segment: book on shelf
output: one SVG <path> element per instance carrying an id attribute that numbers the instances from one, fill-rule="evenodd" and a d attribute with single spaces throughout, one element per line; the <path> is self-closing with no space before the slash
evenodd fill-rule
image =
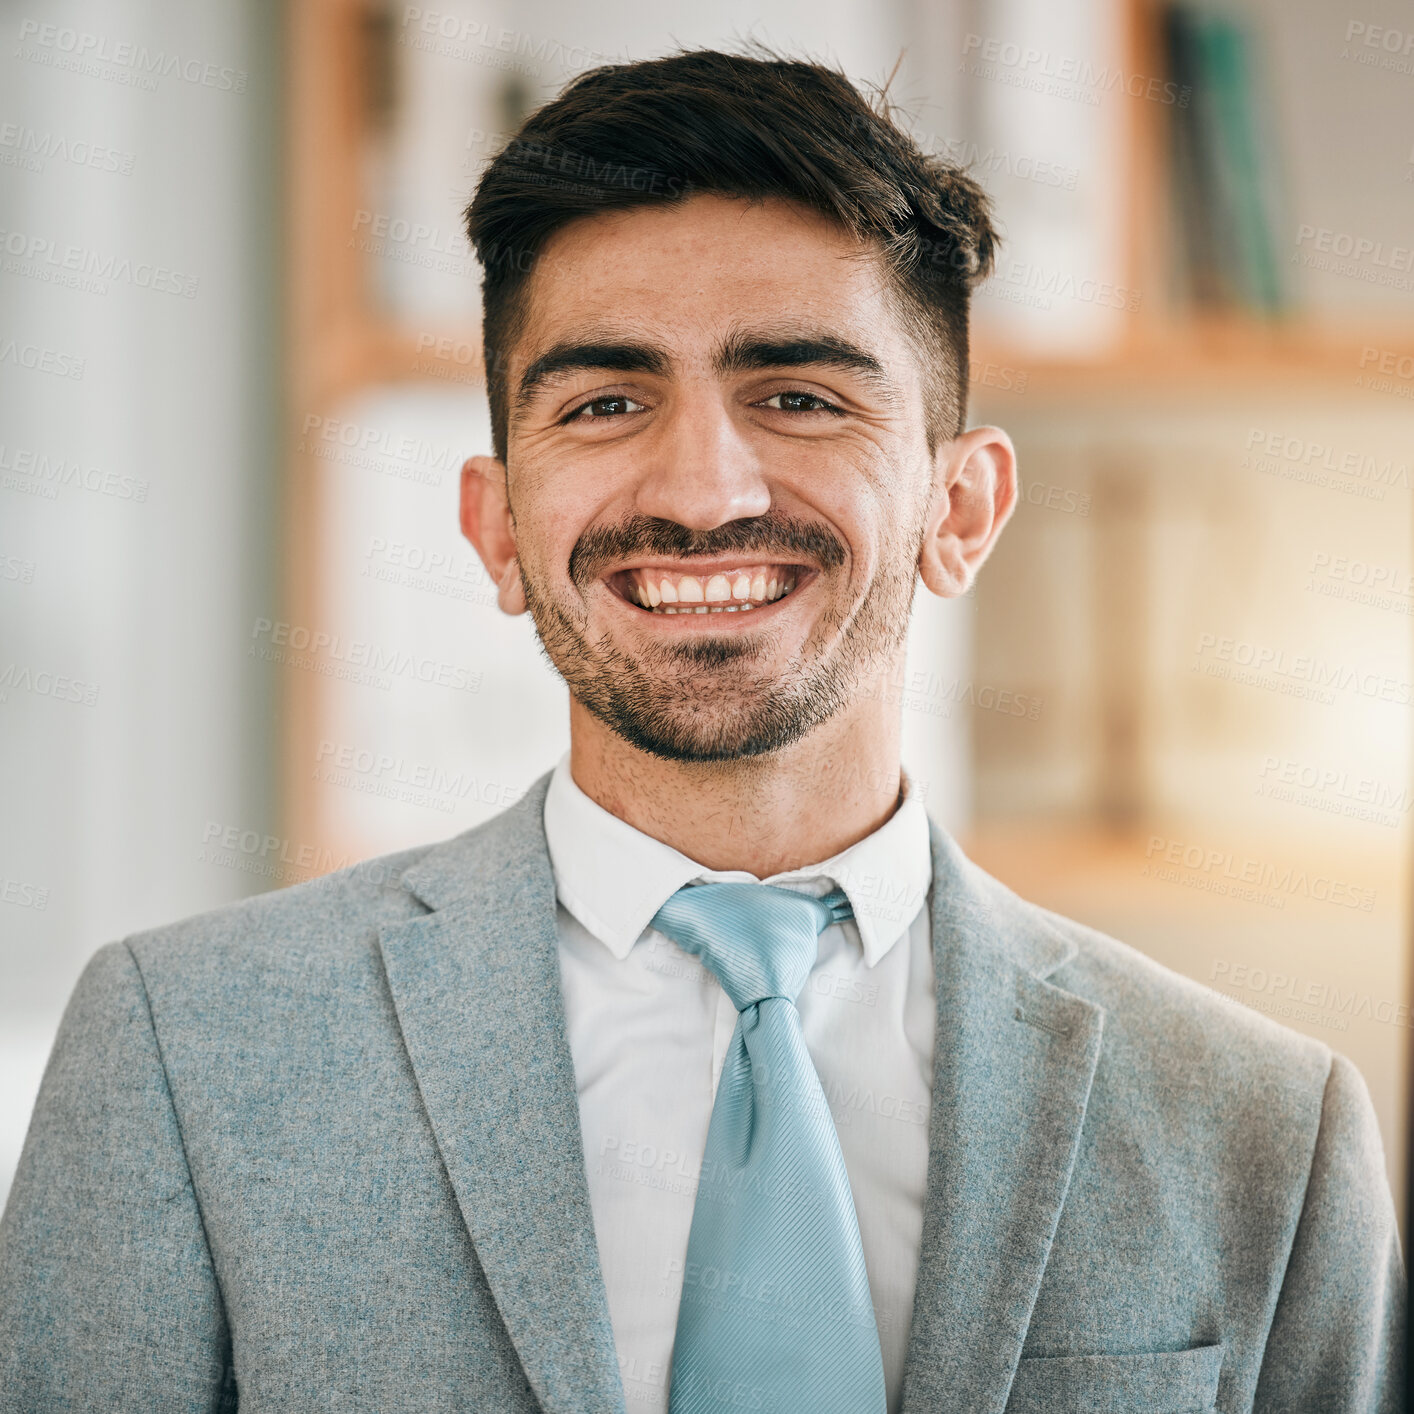
<path id="1" fill-rule="evenodd" d="M 1173 104 L 1169 137 L 1171 198 L 1174 212 L 1173 275 L 1180 299 L 1199 308 L 1242 311 L 1267 317 L 1281 312 L 1286 304 L 1273 224 L 1276 199 L 1278 154 L 1268 138 L 1254 30 L 1239 17 L 1184 0 L 1174 0 L 1161 13 L 1161 44 L 1168 73 L 1184 101 Z"/>

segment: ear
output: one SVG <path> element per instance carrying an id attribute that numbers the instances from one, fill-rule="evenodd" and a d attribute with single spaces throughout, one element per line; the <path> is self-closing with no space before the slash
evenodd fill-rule
<path id="1" fill-rule="evenodd" d="M 462 466 L 460 488 L 460 525 L 463 533 L 474 547 L 498 590 L 498 606 L 508 615 L 524 614 L 527 607 L 520 576 L 513 521 L 509 505 L 505 466 L 494 457 L 476 456 L 467 459 Z"/>
<path id="2" fill-rule="evenodd" d="M 936 449 L 934 467 L 934 500 L 919 556 L 919 573 L 929 590 L 942 598 L 959 597 L 966 593 L 1015 507 L 1017 496 L 1016 453 L 1009 437 L 1001 428 L 985 426 L 972 429 Z"/>

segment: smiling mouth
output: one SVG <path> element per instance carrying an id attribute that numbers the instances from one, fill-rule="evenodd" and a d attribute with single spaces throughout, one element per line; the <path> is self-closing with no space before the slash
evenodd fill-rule
<path id="1" fill-rule="evenodd" d="M 659 615 L 742 613 L 762 609 L 779 602 L 795 590 L 800 583 L 814 573 L 807 566 L 788 564 L 743 564 L 736 567 L 693 574 L 656 566 L 618 571 L 607 578 L 613 591 L 636 608 Z"/>

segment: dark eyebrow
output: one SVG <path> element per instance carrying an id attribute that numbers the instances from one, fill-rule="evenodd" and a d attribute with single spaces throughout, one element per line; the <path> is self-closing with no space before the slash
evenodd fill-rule
<path id="1" fill-rule="evenodd" d="M 776 338 L 738 334 L 730 337 L 714 357 L 714 368 L 721 375 L 782 367 L 789 368 L 815 366 L 832 368 L 861 375 L 879 390 L 890 394 L 895 390 L 882 365 L 873 355 L 850 341 L 826 333 Z"/>
<path id="2" fill-rule="evenodd" d="M 663 349 L 647 344 L 590 341 L 558 344 L 530 363 L 521 379 L 516 399 L 516 411 L 523 411 L 539 388 L 558 374 L 577 371 L 606 370 L 627 373 L 647 373 L 666 377 L 672 364 Z"/>

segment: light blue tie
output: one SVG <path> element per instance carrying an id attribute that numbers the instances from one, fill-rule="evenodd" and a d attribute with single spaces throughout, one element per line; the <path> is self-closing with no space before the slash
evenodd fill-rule
<path id="1" fill-rule="evenodd" d="M 658 911 L 651 923 L 711 969 L 739 1012 L 717 1091 L 693 1213 L 672 1364 L 669 1414 L 720 1414 L 725 1408 L 766 1409 L 776 1414 L 884 1414 L 886 1400 L 881 1355 L 854 1204 L 835 1126 L 805 1042 L 795 1001 L 816 960 L 818 935 L 831 921 L 852 916 L 842 892 L 819 899 L 778 887 L 751 883 L 718 883 L 684 887 Z"/>

